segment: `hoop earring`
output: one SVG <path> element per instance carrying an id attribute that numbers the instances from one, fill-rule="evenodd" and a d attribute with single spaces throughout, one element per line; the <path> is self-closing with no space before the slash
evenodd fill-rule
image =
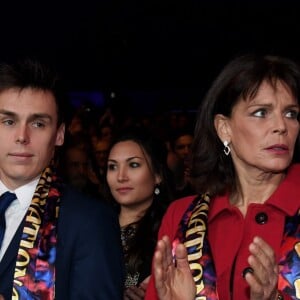
<path id="1" fill-rule="evenodd" d="M 228 156 L 230 154 L 231 150 L 229 146 L 229 142 L 228 141 L 224 141 L 223 143 L 224 145 L 224 149 L 223 150 L 226 156 Z"/>

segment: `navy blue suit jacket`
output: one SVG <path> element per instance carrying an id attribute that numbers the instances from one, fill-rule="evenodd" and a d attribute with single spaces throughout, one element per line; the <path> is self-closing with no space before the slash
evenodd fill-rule
<path id="1" fill-rule="evenodd" d="M 57 228 L 58 232 L 56 266 L 55 297 L 56 300 L 96 299 L 107 300 L 123 298 L 123 283 L 124 275 L 123 260 L 118 220 L 116 215 L 110 207 L 99 200 L 90 198 L 75 191 L 69 188 L 65 187 L 62 194 L 60 211 Z M 21 224 L 0 263 L 0 293 L 7 299 L 11 299 L 13 278 L 18 249 L 23 227 Z"/>

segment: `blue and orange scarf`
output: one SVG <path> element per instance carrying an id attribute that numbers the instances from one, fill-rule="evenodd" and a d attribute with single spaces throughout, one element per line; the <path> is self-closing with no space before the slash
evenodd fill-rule
<path id="1" fill-rule="evenodd" d="M 13 293 L 12 300 L 29 300 L 38 299 L 49 300 L 55 298 L 55 264 L 56 256 L 57 228 L 57 222 L 60 204 L 60 181 L 50 168 L 46 168 L 40 178 L 30 205 L 25 217 L 25 221 L 17 258 L 14 276 Z"/>

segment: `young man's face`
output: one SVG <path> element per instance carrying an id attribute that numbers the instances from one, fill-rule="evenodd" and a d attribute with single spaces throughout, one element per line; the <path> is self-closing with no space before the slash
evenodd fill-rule
<path id="1" fill-rule="evenodd" d="M 29 182 L 38 177 L 46 166 L 48 166 L 54 154 L 55 146 L 63 145 L 65 128 L 63 124 L 57 127 L 57 109 L 54 97 L 50 92 L 28 88 L 23 90 L 13 89 L 6 90 L 0 93 L 0 180 L 9 188 L 14 189 Z"/>

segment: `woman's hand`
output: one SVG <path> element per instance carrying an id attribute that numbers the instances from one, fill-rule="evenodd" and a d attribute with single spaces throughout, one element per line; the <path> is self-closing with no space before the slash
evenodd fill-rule
<path id="1" fill-rule="evenodd" d="M 195 298 L 196 288 L 189 266 L 186 249 L 183 244 L 179 244 L 176 248 L 175 252 L 176 260 L 176 267 L 173 261 L 171 245 L 168 237 L 164 236 L 157 244 L 157 248 L 154 255 L 153 263 L 153 267 L 155 278 L 155 282 L 158 298 L 161 300 L 192 300 Z"/>
<path id="2" fill-rule="evenodd" d="M 138 287 L 136 286 L 132 286 L 127 288 L 124 293 L 124 300 L 142 300 L 144 299 L 148 283 L 149 283 L 150 277 L 149 275 L 148 277 L 143 280 Z M 0 299 L 1 300 L 1 297 Z"/>
<path id="3" fill-rule="evenodd" d="M 260 237 L 254 237 L 253 242 L 249 245 L 249 249 L 251 254 L 248 259 L 249 266 L 253 269 L 253 273 L 249 272 L 245 275 L 245 279 L 250 287 L 250 300 L 270 300 L 277 299 L 278 270 L 278 266 L 276 262 L 274 250 Z"/>
<path id="4" fill-rule="evenodd" d="M 125 288 L 124 295 L 124 300 L 143 300 L 145 296 L 145 290 L 142 289 L 142 288 L 135 286 L 131 286 L 126 289 Z"/>

